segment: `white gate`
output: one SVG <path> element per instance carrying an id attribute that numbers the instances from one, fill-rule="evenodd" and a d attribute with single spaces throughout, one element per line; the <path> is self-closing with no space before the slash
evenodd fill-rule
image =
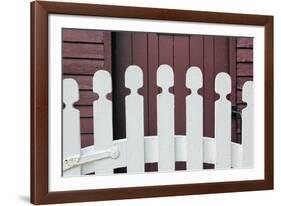
<path id="1" fill-rule="evenodd" d="M 226 97 L 231 91 L 231 79 L 227 73 L 218 73 L 215 79 L 215 91 L 220 97 L 215 103 L 215 138 L 203 137 L 203 98 L 198 93 L 198 89 L 203 86 L 202 71 L 197 67 L 190 67 L 186 73 L 186 87 L 191 90 L 191 94 L 186 97 L 186 126 L 188 130 L 185 136 L 174 134 L 174 95 L 167 90 L 174 85 L 173 69 L 168 65 L 160 65 L 157 71 L 157 84 L 163 91 L 157 95 L 157 136 L 144 136 L 143 97 L 136 91 L 143 86 L 143 74 L 140 67 L 132 65 L 127 68 L 125 75 L 125 85 L 132 92 L 125 98 L 126 108 L 126 139 L 113 140 L 112 115 L 112 101 L 107 99 L 106 95 L 112 92 L 111 77 L 109 72 L 102 70 L 97 71 L 93 78 L 93 91 L 99 95 L 99 99 L 93 102 L 94 131 L 95 145 L 80 149 L 80 126 L 79 111 L 72 106 L 79 98 L 78 85 L 74 79 L 63 79 L 63 99 L 65 106 L 63 113 L 63 176 L 83 175 L 94 172 L 98 174 L 112 174 L 114 168 L 127 167 L 127 173 L 143 173 L 145 163 L 158 162 L 158 171 L 166 172 L 175 171 L 175 161 L 186 161 L 188 170 L 203 170 L 203 163 L 210 163 L 221 169 L 242 168 L 253 167 L 253 82 L 249 81 L 244 84 L 242 98 L 247 104 L 246 108 L 242 110 L 242 144 L 231 142 L 231 103 Z"/>

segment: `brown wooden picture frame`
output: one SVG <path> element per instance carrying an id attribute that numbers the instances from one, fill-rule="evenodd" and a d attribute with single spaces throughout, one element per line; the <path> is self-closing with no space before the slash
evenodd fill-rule
<path id="1" fill-rule="evenodd" d="M 133 198 L 156 197 L 184 195 L 214 193 L 244 191 L 273 189 L 274 180 L 273 177 L 273 79 L 273 16 L 207 12 L 146 8 L 114 6 L 109 6 L 88 4 L 66 3 L 39 1 L 31 2 L 31 177 L 31 203 L 36 204 L 63 203 L 72 202 L 122 199 Z M 49 192 L 48 187 L 48 86 L 48 14 L 55 14 L 78 15 L 129 18 L 197 22 L 248 25 L 264 26 L 265 30 L 265 48 L 264 52 L 265 62 L 264 66 L 265 70 L 264 82 L 265 88 L 265 129 L 264 138 L 265 144 L 264 149 L 265 153 L 264 160 L 265 169 L 264 172 L 265 176 L 264 180 L 255 180 L 224 182 L 191 184 L 140 187 L 126 188 L 104 189 Z"/>

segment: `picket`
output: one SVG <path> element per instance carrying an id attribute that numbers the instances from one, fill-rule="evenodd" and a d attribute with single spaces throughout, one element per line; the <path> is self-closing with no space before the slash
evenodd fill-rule
<path id="1" fill-rule="evenodd" d="M 242 100 L 247 103 L 247 107 L 242 110 L 242 136 L 243 156 L 243 167 L 252 167 L 254 163 L 253 158 L 253 154 L 254 150 L 253 145 L 254 140 L 253 137 L 253 82 L 249 81 L 244 83 L 243 89 Z"/>
<path id="2" fill-rule="evenodd" d="M 94 138 L 95 150 L 105 150 L 111 148 L 113 144 L 112 109 L 112 102 L 106 98 L 106 95 L 110 93 L 112 89 L 111 82 L 111 76 L 108 72 L 103 70 L 98 70 L 95 74 L 93 78 L 93 92 L 97 93 L 99 97 L 99 100 L 94 101 L 93 106 L 94 128 L 95 140 Z M 95 174 L 112 174 L 113 172 L 112 163 L 111 165 L 112 160 L 108 158 L 95 162 Z"/>
<path id="3" fill-rule="evenodd" d="M 226 73 L 222 72 L 216 75 L 215 82 L 215 92 L 221 97 L 215 101 L 215 127 L 216 149 L 216 168 L 221 169 L 231 168 L 231 103 L 226 97 L 231 91 L 231 81 L 230 76 Z"/>
<path id="4" fill-rule="evenodd" d="M 65 107 L 63 110 L 63 162 L 63 166 L 64 176 L 73 176 L 80 175 L 80 167 L 75 167 L 71 169 L 67 169 L 72 165 L 79 161 L 81 144 L 80 141 L 80 122 L 79 124 L 80 116 L 79 111 L 73 107 L 73 103 L 77 101 L 79 98 L 78 83 L 73 79 L 65 79 L 63 82 L 63 100 Z"/>
<path id="5" fill-rule="evenodd" d="M 144 100 L 142 95 L 138 94 L 138 89 L 143 86 L 143 73 L 140 67 L 131 64 L 125 71 L 125 86 L 131 91 L 125 100 L 126 122 L 126 139 L 113 140 L 112 109 L 112 101 L 105 96 L 111 93 L 111 76 L 109 72 L 102 70 L 97 71 L 93 78 L 93 92 L 97 93 L 99 98 L 93 102 L 94 132 L 94 145 L 80 149 L 80 134 L 79 111 L 73 107 L 73 103 L 79 99 L 78 86 L 74 79 L 63 79 L 63 99 L 65 106 L 63 110 L 63 176 L 72 176 L 83 175 L 94 172 L 98 175 L 112 174 L 115 168 L 127 167 L 127 173 L 143 173 L 145 163 L 158 162 L 158 171 L 167 172 L 175 171 L 175 161 L 186 161 L 188 170 L 203 170 L 203 163 L 215 164 L 216 169 L 247 168 L 253 167 L 253 82 L 246 82 L 243 87 L 243 101 L 247 103 L 247 107 L 242 110 L 242 144 L 231 142 L 231 103 L 226 97 L 231 91 L 231 80 L 229 75 L 224 72 L 217 74 L 215 81 L 215 92 L 219 95 L 219 99 L 215 101 L 215 138 L 203 137 L 203 97 L 197 93 L 203 85 L 202 73 L 199 67 L 190 67 L 186 73 L 186 87 L 191 90 L 191 94 L 186 97 L 186 135 L 175 135 L 174 129 L 174 95 L 168 91 L 174 84 L 174 71 L 169 65 L 160 65 L 157 71 L 157 85 L 161 88 L 161 92 L 157 95 L 157 136 L 144 136 Z"/>
<path id="6" fill-rule="evenodd" d="M 187 119 L 186 124 L 187 148 L 187 166 L 188 170 L 199 170 L 203 168 L 203 104 L 202 97 L 198 93 L 198 89 L 203 86 L 202 75 L 201 70 L 197 67 L 190 67 L 186 73 L 186 87 L 191 89 L 191 94 L 186 97 L 186 115 Z"/>
<path id="7" fill-rule="evenodd" d="M 127 147 L 127 153 L 130 155 L 127 155 L 127 172 L 129 173 L 144 172 L 144 128 L 143 105 L 143 97 L 138 94 L 137 90 L 143 86 L 143 75 L 140 67 L 132 65 L 127 68 L 125 75 L 125 86 L 130 89 L 131 92 L 130 95 L 126 96 L 125 102 L 126 106 L 126 125 Z"/>
<path id="8" fill-rule="evenodd" d="M 169 88 L 174 85 L 174 78 L 173 69 L 168 65 L 160 65 L 157 71 L 157 85 L 161 87 L 162 91 L 161 93 L 157 95 L 157 123 L 158 141 L 159 147 L 158 145 L 159 154 L 158 171 L 171 171 L 175 170 L 175 148 L 174 125 L 174 95 L 169 92 Z"/>

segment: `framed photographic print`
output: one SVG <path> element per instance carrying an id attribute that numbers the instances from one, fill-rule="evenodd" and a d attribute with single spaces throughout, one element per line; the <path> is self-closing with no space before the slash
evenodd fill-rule
<path id="1" fill-rule="evenodd" d="M 273 16 L 145 8 L 36 1 L 31 3 L 31 202 L 35 204 L 63 203 L 72 202 L 212 193 L 258 190 L 273 189 Z"/>

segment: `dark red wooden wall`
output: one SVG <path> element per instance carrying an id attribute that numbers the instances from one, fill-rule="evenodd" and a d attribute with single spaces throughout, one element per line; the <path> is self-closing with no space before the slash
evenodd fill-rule
<path id="1" fill-rule="evenodd" d="M 199 92 L 203 95 L 204 101 L 204 136 L 214 137 L 214 103 L 216 96 L 214 89 L 214 83 L 215 75 L 219 72 L 226 72 L 231 75 L 233 91 L 229 97 L 233 105 L 238 112 L 244 107 L 241 97 L 241 90 L 244 82 L 253 79 L 253 43 L 252 38 L 219 37 L 195 35 L 179 35 L 133 32 L 114 32 L 87 30 L 67 29 L 63 29 L 63 49 L 62 53 L 63 59 L 63 78 L 72 78 L 76 79 L 79 85 L 80 99 L 74 106 L 80 110 L 81 134 L 82 147 L 93 144 L 93 118 L 92 103 L 96 96 L 92 91 L 92 77 L 98 69 L 104 69 L 112 72 L 113 80 L 113 107 L 114 139 L 125 138 L 125 96 L 129 93 L 124 84 L 124 73 L 127 66 L 133 64 L 140 66 L 143 70 L 144 74 L 144 86 L 140 91 L 144 96 L 144 113 L 145 135 L 157 135 L 156 95 L 158 94 L 158 89 L 156 85 L 156 70 L 160 64 L 170 64 L 174 70 L 175 76 L 175 85 L 171 90 L 175 95 L 175 133 L 179 135 L 185 135 L 185 96 L 190 93 L 185 87 L 185 75 L 186 69 L 190 66 L 198 66 L 202 69 L 204 82 L 204 88 Z M 241 142 L 239 118 L 234 115 L 232 127 L 232 140 L 236 142 Z"/>
<path id="2" fill-rule="evenodd" d="M 113 52 L 114 66 L 113 73 L 117 80 L 114 85 L 115 92 L 114 97 L 114 101 L 119 101 L 115 106 L 115 110 L 117 114 L 114 123 L 116 121 L 115 134 L 121 138 L 125 137 L 125 105 L 124 98 L 127 93 L 124 84 L 124 73 L 127 66 L 133 64 L 140 66 L 143 70 L 144 74 L 144 87 L 142 92 L 144 96 L 145 128 L 145 135 L 156 135 L 157 131 L 156 97 L 158 90 L 156 83 L 156 70 L 160 64 L 169 64 L 174 70 L 175 78 L 175 86 L 171 89 L 175 96 L 175 133 L 178 135 L 184 135 L 186 131 L 185 106 L 185 98 L 188 92 L 185 86 L 185 74 L 188 67 L 192 66 L 196 66 L 200 67 L 203 73 L 204 85 L 201 93 L 204 99 L 204 136 L 214 137 L 214 104 L 215 98 L 214 85 L 215 75 L 220 72 L 228 72 L 232 77 L 233 92 L 229 95 L 233 105 L 236 105 L 236 38 L 226 37 L 217 37 L 194 35 L 176 35 L 148 33 L 124 32 L 116 32 L 113 38 Z"/>
<path id="3" fill-rule="evenodd" d="M 93 116 L 92 103 L 96 96 L 92 91 L 92 78 L 95 72 L 100 69 L 103 69 L 111 72 L 112 65 L 111 46 L 111 32 L 87 30 L 67 29 L 63 29 L 62 33 L 63 41 L 63 48 L 62 52 L 63 62 L 63 78 L 74 78 L 78 82 L 79 88 L 80 100 L 75 103 L 75 107 L 80 110 L 81 140 L 82 147 L 88 146 L 93 144 Z"/>

